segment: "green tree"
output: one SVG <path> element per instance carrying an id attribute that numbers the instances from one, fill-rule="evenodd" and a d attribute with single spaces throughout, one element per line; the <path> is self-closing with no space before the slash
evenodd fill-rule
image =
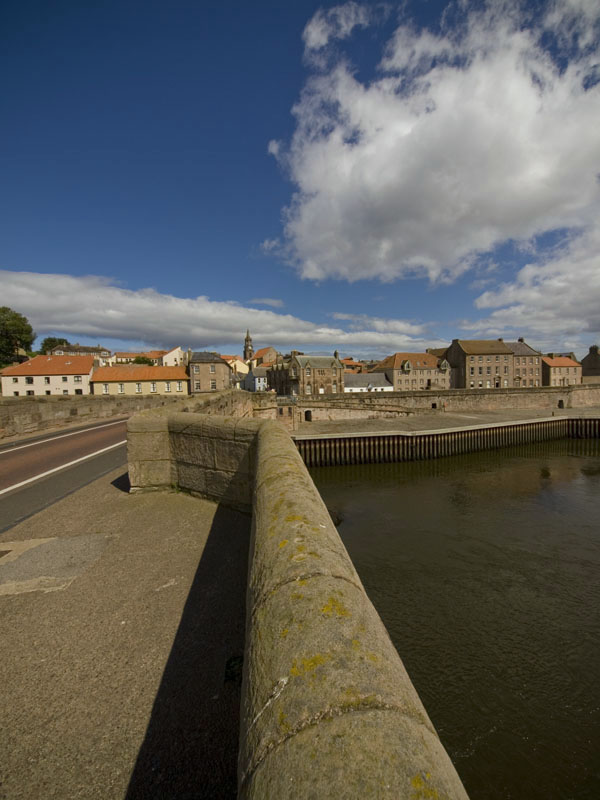
<path id="1" fill-rule="evenodd" d="M 61 345 L 64 346 L 68 346 L 70 345 L 69 341 L 64 338 L 56 337 L 45 337 L 41 344 L 40 351 L 41 354 L 45 354 L 49 353 L 52 349 Z"/>
<path id="2" fill-rule="evenodd" d="M 6 306 L 1 306 L 0 311 L 0 366 L 4 366 L 19 360 L 24 353 L 19 351 L 30 351 L 36 335 L 26 317 Z"/>
<path id="3" fill-rule="evenodd" d="M 148 365 L 152 366 L 154 362 L 150 359 L 146 357 L 142 356 L 137 356 L 133 361 L 134 364 Z"/>

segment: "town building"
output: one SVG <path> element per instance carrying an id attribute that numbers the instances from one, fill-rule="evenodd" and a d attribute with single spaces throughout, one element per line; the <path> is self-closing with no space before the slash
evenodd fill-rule
<path id="1" fill-rule="evenodd" d="M 158 366 L 162 365 L 162 358 L 169 351 L 163 350 L 152 350 L 154 351 L 138 352 L 116 352 L 113 357 L 112 362 L 115 364 L 122 364 L 133 363 L 136 358 L 144 358 L 150 360 L 153 366 Z"/>
<path id="2" fill-rule="evenodd" d="M 74 344 L 58 345 L 50 350 L 49 355 L 66 356 L 86 356 L 93 355 L 98 361 L 101 364 L 111 357 L 111 352 L 109 349 L 99 345 L 95 346 L 80 345 L 78 342 Z"/>
<path id="3" fill-rule="evenodd" d="M 292 350 L 291 355 L 285 358 L 279 356 L 275 364 L 268 369 L 268 386 L 280 395 L 298 395 L 331 394 L 344 393 L 344 369 L 340 360 L 334 356 L 307 356 Z"/>
<path id="4" fill-rule="evenodd" d="M 190 390 L 192 394 L 202 392 L 221 391 L 232 387 L 232 370 L 228 363 L 217 353 L 204 351 L 194 352 L 190 350 L 188 354 L 188 365 L 190 381 Z"/>
<path id="5" fill-rule="evenodd" d="M 94 355 L 76 356 L 39 355 L 23 363 L 4 368 L 1 372 L 2 394 L 7 397 L 34 396 L 85 395 L 90 394 L 90 378 L 94 364 Z"/>
<path id="6" fill-rule="evenodd" d="M 258 366 L 252 368 L 244 378 L 241 389 L 242 388 L 247 391 L 255 392 L 260 391 L 267 391 L 268 387 L 267 378 L 267 367 Z"/>
<path id="7" fill-rule="evenodd" d="M 160 360 L 159 366 L 186 366 L 187 351 L 182 349 L 179 345 L 164 353 Z"/>
<path id="8" fill-rule="evenodd" d="M 227 355 L 221 354 L 221 358 L 227 362 L 231 368 L 234 375 L 238 376 L 242 379 L 249 373 L 249 367 L 239 355 Z"/>
<path id="9" fill-rule="evenodd" d="M 153 366 L 134 364 L 122 364 L 112 366 L 98 367 L 93 370 L 91 381 L 93 395 L 146 395 L 150 394 L 167 395 L 189 395 L 189 384 L 187 372 L 184 366 Z"/>
<path id="10" fill-rule="evenodd" d="M 542 385 L 541 362 L 542 354 L 528 345 L 521 336 L 516 342 L 504 342 L 512 350 L 514 358 L 514 367 L 513 384 L 515 388 L 533 387 Z"/>
<path id="11" fill-rule="evenodd" d="M 502 339 L 490 340 L 464 340 L 454 339 L 445 352 L 445 357 L 452 369 L 451 388 L 482 389 L 488 389 L 509 388 L 513 386 L 514 355 L 512 350 Z"/>
<path id="12" fill-rule="evenodd" d="M 278 351 L 274 348 L 270 346 L 266 346 L 256 351 L 248 362 L 251 367 L 260 366 L 266 366 L 274 363 L 279 355 Z"/>
<path id="13" fill-rule="evenodd" d="M 367 371 L 366 368 L 365 363 L 360 361 L 356 361 L 351 357 L 339 359 L 344 367 L 345 373 L 352 373 L 356 374 Z"/>
<path id="14" fill-rule="evenodd" d="M 247 362 L 251 360 L 254 354 L 252 339 L 250 335 L 249 330 L 247 330 L 245 340 L 244 339 L 243 358 L 244 362 Z"/>
<path id="15" fill-rule="evenodd" d="M 582 365 L 572 358 L 554 354 L 550 354 L 547 356 L 542 357 L 542 386 L 565 386 L 582 384 Z"/>
<path id="16" fill-rule="evenodd" d="M 392 386 L 394 391 L 408 391 L 432 389 L 449 389 L 451 382 L 451 371 L 449 362 L 444 358 L 439 357 L 427 352 L 421 353 L 398 352 L 386 358 L 370 370 L 368 374 L 383 373 Z"/>
<path id="17" fill-rule="evenodd" d="M 582 378 L 587 380 L 592 383 L 594 378 L 600 381 L 600 354 L 598 345 L 594 345 L 590 346 L 588 354 L 581 360 L 582 370 Z"/>
<path id="18" fill-rule="evenodd" d="M 390 392 L 394 391 L 393 385 L 383 372 L 359 373 L 348 372 L 346 371 L 344 375 L 344 393 L 381 392 Z"/>

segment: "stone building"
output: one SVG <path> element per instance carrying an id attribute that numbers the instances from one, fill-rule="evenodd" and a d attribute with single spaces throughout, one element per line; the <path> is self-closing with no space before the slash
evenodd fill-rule
<path id="1" fill-rule="evenodd" d="M 245 337 L 243 353 L 243 359 L 245 363 L 251 360 L 254 354 L 252 339 L 248 329 Z"/>
<path id="2" fill-rule="evenodd" d="M 398 352 L 386 358 L 370 370 L 368 374 L 377 373 L 384 373 L 386 377 L 393 387 L 393 391 L 403 391 L 433 389 L 451 389 L 451 371 L 449 362 L 443 357 L 439 357 L 430 353 L 404 353 Z"/>
<path id="3" fill-rule="evenodd" d="M 228 363 L 217 353 L 204 351 L 196 352 L 188 351 L 188 363 L 190 382 L 190 393 L 220 391 L 231 388 L 231 382 L 232 370 Z"/>
<path id="4" fill-rule="evenodd" d="M 267 368 L 262 366 L 257 366 L 252 368 L 244 378 L 241 387 L 245 390 L 254 392 L 263 391 L 267 391 L 268 387 L 267 376 Z"/>
<path id="5" fill-rule="evenodd" d="M 580 384 L 582 383 L 582 365 L 572 358 L 553 354 L 542 357 L 542 386 L 566 386 Z"/>
<path id="6" fill-rule="evenodd" d="M 372 372 L 355 373 L 346 371 L 344 377 L 344 393 L 384 392 L 390 392 L 394 391 L 394 386 L 388 379 L 384 373 Z"/>
<path id="7" fill-rule="evenodd" d="M 74 344 L 58 345 L 50 350 L 49 355 L 66 356 L 87 356 L 92 355 L 101 363 L 112 355 L 109 349 L 99 345 L 95 346 L 80 345 L 78 342 Z"/>
<path id="8" fill-rule="evenodd" d="M 94 370 L 91 379 L 92 393 L 96 395 L 146 395 L 150 394 L 167 395 L 189 395 L 189 381 L 185 366 L 153 366 L 134 364 L 121 364 L 107 367 L 99 367 Z"/>
<path id="9" fill-rule="evenodd" d="M 302 355 L 293 350 L 291 355 L 287 358 L 279 357 L 276 363 L 271 366 L 268 371 L 269 388 L 274 389 L 278 395 L 302 395 L 335 394 L 344 392 L 344 368 L 340 360 L 334 356 L 310 356 Z"/>
<path id="10" fill-rule="evenodd" d="M 506 342 L 505 344 L 512 350 L 514 358 L 514 367 L 513 384 L 515 388 L 540 386 L 542 385 L 541 362 L 542 354 L 531 347 L 521 337 L 515 342 Z"/>
<path id="11" fill-rule="evenodd" d="M 596 378 L 600 382 L 600 354 L 598 344 L 590 346 L 588 354 L 581 360 L 582 372 L 582 377 L 592 379 Z"/>
<path id="12" fill-rule="evenodd" d="M 446 352 L 446 358 L 452 369 L 452 388 L 480 389 L 509 388 L 513 386 L 514 355 L 512 350 L 502 339 L 490 340 L 464 340 L 454 339 Z"/>
<path id="13" fill-rule="evenodd" d="M 23 363 L 6 367 L 1 370 L 2 395 L 6 397 L 74 395 L 86 395 L 90 393 L 90 379 L 95 359 L 93 355 L 79 356 L 38 355 Z"/>

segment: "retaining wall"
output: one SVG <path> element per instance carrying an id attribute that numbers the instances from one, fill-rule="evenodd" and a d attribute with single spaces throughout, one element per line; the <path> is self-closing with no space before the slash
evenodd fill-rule
<path id="1" fill-rule="evenodd" d="M 0 398 L 0 438 L 75 424 L 80 424 L 99 419 L 129 415 L 142 410 L 162 408 L 220 414 L 234 414 L 241 417 L 253 415 L 253 394 L 236 390 L 229 390 L 220 393 L 177 397 L 146 395 L 137 397 L 88 395 L 78 396 Z"/>
<path id="2" fill-rule="evenodd" d="M 133 491 L 179 486 L 238 509 L 253 510 L 247 602 L 247 625 L 239 761 L 239 798 L 293 797 L 398 798 L 435 797 L 466 800 L 466 793 L 377 614 L 367 596 L 323 502 L 287 432 L 275 422 L 181 414 L 156 414 L 145 412 L 129 420 L 128 449 L 131 482 Z"/>
<path id="3" fill-rule="evenodd" d="M 294 435 L 297 447 L 307 467 L 426 460 L 498 448 L 570 437 L 577 438 L 598 438 L 600 434 L 600 420 L 592 418 L 561 417 L 511 423 L 488 423 L 480 425 L 430 431 L 378 433 Z"/>

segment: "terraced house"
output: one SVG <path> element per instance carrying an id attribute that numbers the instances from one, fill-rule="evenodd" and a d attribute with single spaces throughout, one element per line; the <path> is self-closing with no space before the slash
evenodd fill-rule
<path id="1" fill-rule="evenodd" d="M 530 347 L 521 336 L 517 342 L 506 342 L 507 346 L 512 350 L 514 357 L 514 387 L 517 388 L 533 387 L 542 385 L 542 375 L 541 362 L 542 354 Z"/>
<path id="2" fill-rule="evenodd" d="M 21 364 L 6 367 L 1 371 L 2 393 L 4 397 L 68 395 L 86 395 L 90 393 L 90 378 L 94 364 L 94 356 L 69 356 L 39 355 Z"/>
<path id="3" fill-rule="evenodd" d="M 384 373 L 395 391 L 404 391 L 434 389 L 449 389 L 451 384 L 451 371 L 449 362 L 445 358 L 429 353 L 420 353 L 398 352 L 388 357 L 369 370 L 369 373 Z"/>
<path id="4" fill-rule="evenodd" d="M 454 339 L 451 345 L 445 352 L 445 356 L 452 369 L 452 388 L 481 389 L 490 389 L 509 388 L 513 386 L 514 366 L 514 354 L 510 346 L 501 339 L 493 340 L 464 340 Z"/>
<path id="5" fill-rule="evenodd" d="M 550 354 L 542 358 L 542 364 L 543 386 L 568 386 L 582 383 L 582 365 L 572 358 L 555 354 Z"/>
<path id="6" fill-rule="evenodd" d="M 232 384 L 232 370 L 230 366 L 218 353 L 202 351 L 196 352 L 188 351 L 188 362 L 191 393 L 203 392 L 220 391 L 230 388 Z"/>
<path id="7" fill-rule="evenodd" d="M 169 395 L 189 395 L 189 383 L 186 368 L 182 366 L 153 366 L 130 364 L 122 364 L 113 366 L 95 368 L 93 372 L 91 381 L 93 394 L 108 395 L 144 395 L 148 394 Z"/>

